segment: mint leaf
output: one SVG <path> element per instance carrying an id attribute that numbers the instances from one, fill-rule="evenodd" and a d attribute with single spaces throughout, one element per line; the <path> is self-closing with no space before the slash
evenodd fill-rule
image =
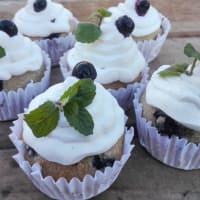
<path id="1" fill-rule="evenodd" d="M 101 31 L 99 27 L 94 24 L 90 23 L 79 23 L 75 32 L 75 36 L 77 41 L 84 43 L 92 43 L 96 41 L 101 35 Z"/>
<path id="2" fill-rule="evenodd" d="M 71 101 L 75 101 L 80 105 L 84 107 L 85 107 L 92 103 L 93 100 L 96 94 L 96 87 L 92 80 L 90 79 L 81 79 L 79 82 L 78 91 L 76 95 L 71 99 Z"/>
<path id="3" fill-rule="evenodd" d="M 112 13 L 103 8 L 101 8 L 97 10 L 97 12 L 98 16 L 102 18 L 109 17 L 113 14 Z"/>
<path id="4" fill-rule="evenodd" d="M 4 57 L 5 55 L 6 57 L 5 49 L 4 48 L 0 46 L 0 58 Z"/>
<path id="5" fill-rule="evenodd" d="M 184 63 L 185 64 L 181 64 L 173 65 L 165 70 L 160 72 L 159 73 L 160 76 L 164 78 L 169 77 L 179 76 L 184 73 L 186 73 L 187 67 L 188 69 L 188 64 Z"/>
<path id="6" fill-rule="evenodd" d="M 72 126 L 82 134 L 86 136 L 91 135 L 93 134 L 94 124 L 92 117 L 88 111 L 83 107 L 81 106 L 76 102 L 70 102 L 64 106 L 64 114 L 68 121 L 71 126 Z"/>
<path id="7" fill-rule="evenodd" d="M 47 136 L 50 132 L 56 128 L 59 118 L 59 110 L 52 102 L 48 101 L 47 101 L 36 109 L 27 114 L 24 115 L 24 119 L 31 129 L 34 135 L 39 138 L 42 137 Z"/>
<path id="8" fill-rule="evenodd" d="M 190 43 L 186 45 L 184 49 L 184 54 L 189 57 L 195 58 L 199 60 L 200 60 L 200 52 L 198 52 Z"/>

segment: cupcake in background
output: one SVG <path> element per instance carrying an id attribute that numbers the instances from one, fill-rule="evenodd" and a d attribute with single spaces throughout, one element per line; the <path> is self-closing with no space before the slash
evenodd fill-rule
<path id="1" fill-rule="evenodd" d="M 11 139 L 20 153 L 14 157 L 20 166 L 37 188 L 52 198 L 57 199 L 86 199 L 91 198 L 108 189 L 118 176 L 121 170 L 128 159 L 131 153 L 132 148 L 131 141 L 133 137 L 133 129 L 127 130 L 125 127 L 125 117 L 124 113 L 113 96 L 107 91 L 100 84 L 89 79 L 79 79 L 70 76 L 62 83 L 54 85 L 42 94 L 36 97 L 30 104 L 24 116 L 20 116 L 12 130 Z"/>
<path id="2" fill-rule="evenodd" d="M 119 3 L 117 7 L 112 7 L 108 9 L 113 15 L 117 16 L 126 15 L 130 17 L 134 22 L 135 24 L 135 28 L 132 34 L 133 39 L 136 41 L 138 46 L 140 50 L 143 54 L 147 62 L 150 62 L 157 57 L 166 39 L 171 27 L 169 20 L 158 12 L 155 7 L 152 6 L 148 0 L 125 0 L 125 2 L 123 3 Z"/>
<path id="3" fill-rule="evenodd" d="M 95 24 L 89 23 L 80 23 L 77 28 L 75 34 L 77 41 L 75 45 L 72 49 L 65 53 L 60 62 L 62 73 L 65 79 L 71 73 L 74 68 L 84 68 L 85 63 L 89 62 L 94 66 L 97 72 L 97 76 L 96 80 L 104 86 L 105 88 L 110 89 L 117 91 L 121 89 L 125 90 L 127 94 L 124 94 L 128 97 L 132 96 L 130 95 L 134 93 L 133 88 L 142 80 L 143 76 L 143 72 L 146 66 L 144 58 L 138 49 L 136 43 L 131 39 L 131 34 L 135 27 L 134 23 L 130 18 L 125 15 L 118 18 L 117 19 L 111 16 L 111 13 L 103 9 L 99 9 L 98 12 L 99 22 L 97 27 Z"/>
<path id="4" fill-rule="evenodd" d="M 16 119 L 19 113 L 23 112 L 24 108 L 29 104 L 30 100 L 38 94 L 44 91 L 48 87 L 50 75 L 50 61 L 47 55 L 41 51 L 40 47 L 29 39 L 19 34 L 16 26 L 13 22 L 6 20 L 1 20 L 0 23 L 0 63 L 1 67 L 0 74 L 0 100 L 1 104 L 0 109 L 0 120 L 3 121 L 7 120 Z"/>
<path id="5" fill-rule="evenodd" d="M 200 147 L 200 94 L 199 90 L 200 82 L 200 53 L 191 46 L 193 45 L 189 44 L 185 47 L 184 51 L 187 56 L 194 58 L 193 64 L 189 65 L 184 63 L 185 64 L 171 65 L 173 66 L 165 65 L 161 66 L 158 70 L 154 72 L 147 86 L 145 94 L 144 94 L 144 86 L 137 91 L 136 98 L 134 102 L 136 113 L 138 132 L 141 145 L 144 146 L 151 155 L 162 162 L 172 167 L 187 170 L 196 169 L 200 169 L 200 153 L 199 155 Z M 141 101 L 142 105 L 139 102 Z"/>
<path id="6" fill-rule="evenodd" d="M 13 19 L 17 26 L 19 30 L 23 35 L 28 37 L 34 40 L 38 40 L 41 48 L 47 52 L 52 60 L 52 65 L 58 65 L 59 59 L 67 49 L 71 48 L 75 42 L 71 32 L 75 29 L 77 22 L 76 18 L 72 14 L 68 9 L 64 8 L 61 4 L 52 2 L 52 0 L 27 0 L 27 4 L 16 13 Z"/>

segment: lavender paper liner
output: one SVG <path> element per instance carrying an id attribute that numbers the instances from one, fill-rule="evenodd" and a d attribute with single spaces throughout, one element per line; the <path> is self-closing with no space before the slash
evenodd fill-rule
<path id="1" fill-rule="evenodd" d="M 152 126 L 152 122 L 146 120 L 142 115 L 142 104 L 140 103 L 140 99 L 145 89 L 145 84 L 141 84 L 141 87 L 137 89 L 135 96 L 135 100 L 133 101 L 135 109 L 137 126 L 139 139 L 140 144 L 155 158 L 165 164 L 175 168 L 186 170 L 200 169 L 200 144 L 195 144 L 190 142 L 186 139 L 182 138 L 182 139 L 174 135 L 171 137 L 160 135 L 157 129 Z"/>
<path id="2" fill-rule="evenodd" d="M 12 132 L 9 136 L 11 140 L 18 150 L 18 154 L 14 155 L 13 157 L 19 165 L 22 170 L 39 190 L 44 193 L 48 196 L 54 199 L 63 200 L 79 200 L 88 199 L 93 197 L 101 193 L 107 189 L 111 186 L 118 176 L 120 172 L 130 156 L 131 152 L 134 147 L 131 143 L 134 135 L 134 131 L 132 127 L 130 130 L 125 129 L 125 135 L 123 151 L 122 157 L 120 161 L 115 161 L 113 167 L 106 167 L 104 172 L 97 170 L 94 177 L 90 175 L 86 175 L 82 182 L 77 178 L 73 178 L 69 183 L 65 178 L 61 177 L 56 182 L 51 176 L 43 177 L 41 170 L 41 166 L 37 163 L 32 166 L 25 160 L 24 155 L 26 151 L 24 142 L 22 141 L 23 123 L 23 114 L 20 114 L 18 120 L 14 121 L 14 126 L 10 128 Z"/>
<path id="3" fill-rule="evenodd" d="M 143 71 L 142 74 L 142 80 L 138 83 L 128 84 L 126 88 L 113 89 L 109 89 L 109 90 L 111 93 L 117 100 L 120 106 L 126 111 L 131 108 L 132 108 L 132 100 L 134 99 L 134 95 L 136 91 L 137 88 L 139 87 L 140 83 L 146 82 L 148 78 L 149 67 L 146 66 Z M 70 70 L 67 60 L 68 52 L 66 52 L 61 58 L 59 63 L 61 72 L 64 79 L 69 76 L 71 76 L 72 71 Z"/>
<path id="4" fill-rule="evenodd" d="M 62 57 L 64 53 L 73 47 L 75 43 L 75 38 L 72 33 L 70 33 L 66 36 L 52 39 L 43 39 L 37 42 L 41 49 L 45 51 L 50 57 L 52 64 L 52 66 L 57 66 L 59 63 L 60 57 Z"/>
<path id="5" fill-rule="evenodd" d="M 162 20 L 162 24 L 161 27 L 163 31 L 163 33 L 155 39 L 148 40 L 142 41 L 137 42 L 137 45 L 139 49 L 143 55 L 148 64 L 149 63 L 155 59 L 158 55 L 161 50 L 161 49 L 164 44 L 171 29 L 171 24 L 170 22 L 165 16 L 161 15 Z"/>
<path id="6" fill-rule="evenodd" d="M 4 121 L 9 120 L 16 119 L 18 114 L 23 112 L 25 107 L 27 107 L 32 99 L 37 95 L 43 92 L 49 85 L 51 68 L 51 64 L 50 60 L 48 56 L 45 52 L 42 52 L 43 56 L 43 65 L 44 65 L 46 69 L 42 78 L 40 82 L 34 82 L 32 81 L 29 83 L 27 85 L 24 89 L 20 88 L 16 91 L 7 91 L 9 92 L 1 91 L 0 94 L 0 121 Z"/>

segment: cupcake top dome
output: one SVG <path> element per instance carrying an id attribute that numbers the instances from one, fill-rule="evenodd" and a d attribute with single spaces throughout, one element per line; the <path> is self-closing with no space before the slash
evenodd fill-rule
<path id="1" fill-rule="evenodd" d="M 152 6 L 150 4 L 148 0 L 125 0 L 125 2 L 123 3 L 119 3 L 117 7 L 112 7 L 108 9 L 112 14 L 116 16 L 125 15 L 125 14 L 129 16 L 133 20 L 135 24 L 135 28 L 133 32 L 132 33 L 133 36 L 138 37 L 142 37 L 153 33 L 159 30 L 162 22 L 161 17 L 158 11 Z"/>
<path id="2" fill-rule="evenodd" d="M 136 44 L 130 36 L 135 26 L 133 21 L 127 16 L 122 15 L 121 17 L 116 18 L 112 16 L 104 18 L 99 28 L 100 30 L 100 36 L 95 42 L 91 43 L 76 42 L 75 46 L 69 51 L 68 56 L 68 63 L 71 69 L 78 63 L 82 61 L 86 61 L 92 63 L 95 67 L 97 72 L 97 76 L 96 80 L 103 84 L 107 84 L 116 81 L 120 81 L 126 83 L 133 81 L 139 74 L 142 71 L 146 64 L 144 59 L 142 55 L 138 49 Z"/>
<path id="3" fill-rule="evenodd" d="M 0 59 L 0 64 L 1 68 L 0 73 L 0 80 L 8 80 L 13 76 L 17 76 L 25 73 L 29 71 L 34 71 L 39 70 L 43 62 L 42 58 L 42 54 L 40 48 L 33 42 L 28 38 L 25 37 L 20 34 L 18 34 L 18 30 L 16 26 L 13 22 L 7 20 L 3 20 L 1 21 L 0 22 L 0 46 L 2 51 L 4 52 Z"/>
<path id="4" fill-rule="evenodd" d="M 200 89 L 199 91 L 200 83 L 200 63 L 196 60 L 200 60 L 200 53 L 196 53 L 192 54 L 199 58 L 195 58 L 195 62 L 191 65 L 184 64 L 171 66 L 167 65 L 161 66 L 158 70 L 154 72 L 147 86 L 146 91 L 146 103 L 161 110 L 176 121 L 185 126 L 191 129 L 196 131 L 200 131 Z M 185 49 L 185 50 L 188 55 L 187 50 L 192 48 L 188 44 Z M 197 52 L 196 50 L 191 52 Z"/>
<path id="5" fill-rule="evenodd" d="M 71 12 L 62 6 L 61 4 L 55 3 L 50 0 L 27 0 L 27 3 L 25 7 L 20 9 L 15 15 L 13 19 L 21 33 L 27 36 L 34 37 L 46 37 L 54 33 L 65 33 L 70 32 L 70 27 L 73 22 L 74 18 Z"/>
<path id="6" fill-rule="evenodd" d="M 123 135 L 125 123 L 124 118 L 124 113 L 113 96 L 107 91 L 100 84 L 89 79 L 82 79 L 80 80 L 74 77 L 69 77 L 62 83 L 60 83 L 51 87 L 42 94 L 36 97 L 30 104 L 25 115 L 25 120 L 23 126 L 23 138 L 26 144 L 33 148 L 39 155 L 47 160 L 65 165 L 71 165 L 76 163 L 86 157 L 103 153 L 110 149 L 120 138 Z M 51 109 L 50 124 L 54 123 L 56 117 L 56 125 L 46 134 L 47 127 L 35 126 L 40 118 L 41 121 L 41 116 L 37 115 L 35 120 L 33 120 L 35 113 L 38 112 L 37 108 L 41 109 L 50 106 L 51 103 Z M 40 131 L 40 127 L 42 130 L 42 135 L 38 134 Z M 44 114 L 46 112 L 40 112 L 40 114 Z M 45 122 L 42 126 L 49 123 Z M 58 108 L 61 112 L 57 111 Z M 74 108 L 76 112 L 73 111 Z"/>

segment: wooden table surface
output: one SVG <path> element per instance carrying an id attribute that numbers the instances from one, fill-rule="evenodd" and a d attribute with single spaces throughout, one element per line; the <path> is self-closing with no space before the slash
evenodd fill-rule
<path id="1" fill-rule="evenodd" d="M 93 198 L 95 200 L 178 200 L 200 200 L 200 170 L 191 171 L 187 172 L 180 170 L 173 169 L 162 164 L 155 160 L 140 147 L 136 139 L 135 141 L 136 145 L 131 158 L 123 170 L 120 176 L 110 189 L 97 197 Z M 200 0 L 151 0 L 152 4 L 171 20 L 172 24 L 172 30 L 159 56 L 151 65 L 154 69 L 162 64 L 172 64 L 187 61 L 183 54 L 183 48 L 186 43 L 191 42 L 194 46 L 200 50 Z M 9 126 L 13 123 L 9 122 L 0 123 L 0 200 L 45 200 L 49 199 L 37 190 L 21 171 L 11 156 L 17 152 L 7 137 L 10 132 Z M 64 5 L 72 11 L 79 20 L 85 20 L 91 13 L 100 7 L 106 7 L 117 4 L 121 0 L 60 0 Z M 25 4 L 25 0 L 0 0 L 0 18 L 12 18 L 15 11 Z M 53 69 L 52 84 L 62 80 L 58 69 Z"/>

